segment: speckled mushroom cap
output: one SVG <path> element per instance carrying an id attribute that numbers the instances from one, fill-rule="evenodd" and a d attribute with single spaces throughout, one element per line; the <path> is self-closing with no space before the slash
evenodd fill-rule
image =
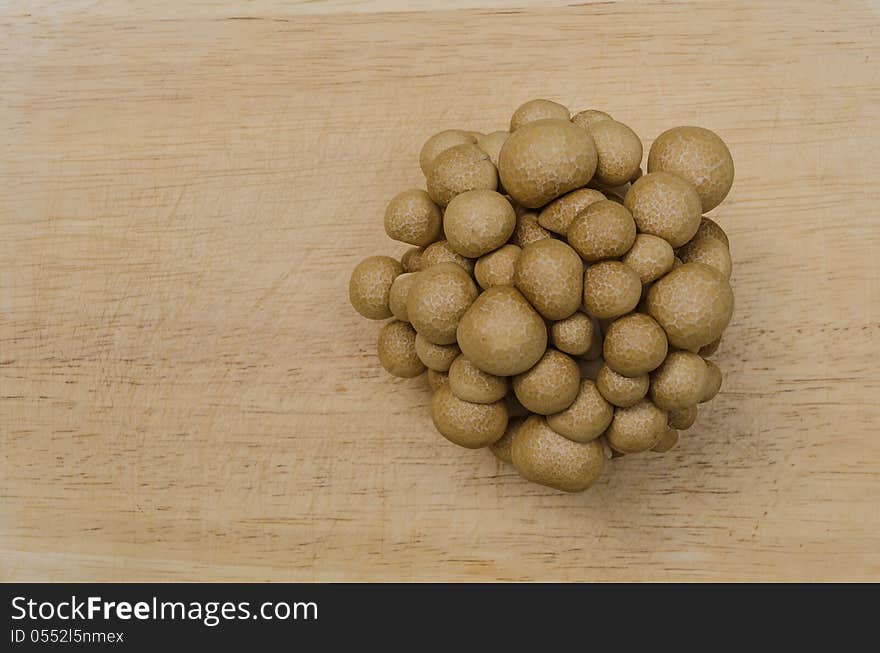
<path id="1" fill-rule="evenodd" d="M 396 319 L 409 322 L 406 304 L 410 288 L 415 279 L 416 273 L 403 273 L 395 278 L 391 286 L 389 293 L 389 308 Z"/>
<path id="2" fill-rule="evenodd" d="M 646 305 L 648 312 L 665 330 L 670 344 L 681 349 L 694 350 L 707 344 L 719 337 L 731 319 L 734 303 L 733 293 L 729 283 L 718 270 L 700 263 L 686 263 L 673 270 L 653 284 L 647 296 Z"/>
<path id="3" fill-rule="evenodd" d="M 453 344 L 456 340 L 456 330 L 460 320 L 468 308 L 477 297 L 478 292 L 472 278 L 454 263 L 442 263 L 421 272 L 410 290 L 407 302 L 407 310 L 411 323 L 418 333 L 430 342 L 441 345 Z"/>
<path id="4" fill-rule="evenodd" d="M 617 373 L 605 363 L 598 371 L 596 378 L 596 387 L 600 394 L 611 404 L 621 407 L 629 407 L 637 403 L 647 395 L 649 387 L 649 378 L 648 374 L 632 377 L 628 377 Z"/>
<path id="5" fill-rule="evenodd" d="M 650 316 L 640 313 L 632 313 L 616 320 L 610 325 L 604 341 L 603 354 L 606 364 L 614 371 L 625 376 L 634 377 L 643 375 L 657 368 L 666 358 L 668 345 L 665 333 L 660 325 Z"/>
<path id="6" fill-rule="evenodd" d="M 481 256 L 504 245 L 513 232 L 516 225 L 516 217 L 512 205 L 497 191 L 480 189 L 464 192 L 454 197 L 449 203 L 443 217 L 443 229 L 450 247 L 462 256 L 473 258 Z"/>
<path id="7" fill-rule="evenodd" d="M 436 158 L 427 176 L 427 191 L 433 201 L 441 206 L 446 206 L 457 195 L 470 190 L 483 189 L 496 190 L 498 183 L 497 171 L 486 153 L 473 144 L 465 144 L 450 148 L 440 153 Z"/>
<path id="8" fill-rule="evenodd" d="M 434 370 L 428 369 L 427 374 L 427 380 L 429 387 L 432 392 L 436 392 L 437 389 L 448 383 L 448 373 Z"/>
<path id="9" fill-rule="evenodd" d="M 522 248 L 528 245 L 538 241 L 552 238 L 551 233 L 539 225 L 537 214 L 527 212 L 517 216 L 517 223 L 513 234 L 509 242 Z"/>
<path id="10" fill-rule="evenodd" d="M 431 417 L 436 429 L 448 440 L 463 447 L 473 449 L 487 447 L 501 438 L 507 426 L 508 418 L 507 410 L 503 401 L 487 404 L 480 404 L 464 401 L 456 397 L 447 383 L 438 388 L 433 395 L 430 406 Z"/>
<path id="11" fill-rule="evenodd" d="M 389 237 L 395 240 L 418 246 L 426 246 L 442 238 L 442 216 L 439 208 L 431 199 L 426 191 L 419 189 L 412 189 L 401 192 L 392 199 L 385 210 L 384 221 L 385 231 Z"/>
<path id="12" fill-rule="evenodd" d="M 530 481 L 556 489 L 568 492 L 579 492 L 587 489 L 600 477 L 604 469 L 606 459 L 603 445 L 597 440 L 586 442 L 575 442 L 557 433 L 548 425 L 543 417 L 531 416 L 519 428 L 511 448 L 511 457 L 514 466 L 523 477 Z"/>
<path id="13" fill-rule="evenodd" d="M 696 188 L 701 201 L 702 211 L 707 212 L 719 205 L 730 191 L 734 177 L 734 163 L 729 150 L 721 138 L 713 132 L 705 128 L 690 126 L 671 128 L 664 132 L 655 140 L 650 149 L 647 164 L 649 173 L 656 171 L 666 171 L 677 175 L 687 180 Z"/>
<path id="14" fill-rule="evenodd" d="M 665 453 L 667 452 L 676 446 L 679 440 L 679 436 L 678 431 L 670 427 L 668 425 L 659 441 L 652 447 L 652 451 L 659 453 Z"/>
<path id="15" fill-rule="evenodd" d="M 493 164 L 497 167 L 500 150 L 510 134 L 506 131 L 495 131 L 477 138 L 476 145 L 489 156 Z"/>
<path id="16" fill-rule="evenodd" d="M 427 176 L 437 156 L 444 151 L 455 146 L 475 143 L 477 139 L 473 132 L 456 129 L 452 129 L 442 131 L 430 137 L 422 146 L 419 157 L 419 161 L 422 172 Z"/>
<path id="17" fill-rule="evenodd" d="M 570 191 L 583 186 L 593 177 L 597 163 L 597 154 L 592 138 L 586 130 L 578 127 L 567 120 L 539 120 L 527 124 L 511 134 L 502 148 L 499 158 L 499 174 L 504 188 L 518 204 L 530 208 L 537 208 Z"/>
<path id="18" fill-rule="evenodd" d="M 421 361 L 427 368 L 444 372 L 448 371 L 453 362 L 460 354 L 460 349 L 456 343 L 441 345 L 435 344 L 426 339 L 423 335 L 417 334 L 415 341 L 415 347 L 416 353 Z"/>
<path id="19" fill-rule="evenodd" d="M 719 239 L 712 237 L 695 238 L 681 248 L 678 253 L 683 263 L 703 263 L 716 269 L 729 279 L 732 272 L 732 261 L 728 247 Z"/>
<path id="20" fill-rule="evenodd" d="M 708 401 L 715 397 L 720 390 L 722 383 L 722 373 L 720 369 L 714 362 L 706 360 L 706 379 L 703 394 L 699 403 L 703 403 Z"/>
<path id="21" fill-rule="evenodd" d="M 553 323 L 550 328 L 550 342 L 559 350 L 572 356 L 582 356 L 589 351 L 593 342 L 594 332 L 594 327 L 592 319 L 582 312 L 577 311 L 568 317 Z"/>
<path id="22" fill-rule="evenodd" d="M 585 261 L 592 262 L 622 256 L 631 248 L 636 238 L 636 226 L 631 213 L 626 207 L 609 200 L 605 199 L 591 204 L 572 221 L 567 232 L 567 241 Z"/>
<path id="23" fill-rule="evenodd" d="M 637 453 L 651 449 L 662 437 L 667 427 L 667 413 L 659 408 L 646 398 L 627 408 L 616 408 L 611 424 L 605 433 L 606 440 L 613 450 L 626 454 Z"/>
<path id="24" fill-rule="evenodd" d="M 405 378 L 411 378 L 423 373 L 426 369 L 416 354 L 415 347 L 416 332 L 411 325 L 405 322 L 394 320 L 384 325 L 378 335 L 378 353 L 381 364 L 388 372 L 394 376 Z"/>
<path id="25" fill-rule="evenodd" d="M 649 393 L 652 400 L 656 406 L 666 411 L 681 410 L 695 405 L 701 400 L 706 389 L 707 381 L 707 368 L 705 363 L 699 355 L 686 351 L 674 351 L 669 354 L 664 362 L 652 373 Z"/>
<path id="26" fill-rule="evenodd" d="M 517 417 L 511 416 L 508 421 L 508 425 L 504 433 L 500 439 L 490 445 L 491 452 L 500 460 L 509 464 L 512 463 L 511 453 L 512 445 L 520 427 L 525 422 L 525 417 Z"/>
<path id="27" fill-rule="evenodd" d="M 395 278 L 403 272 L 402 264 L 389 256 L 372 256 L 364 259 L 355 267 L 350 278 L 349 287 L 349 294 L 350 302 L 357 312 L 368 319 L 384 319 L 392 316 L 389 304 L 390 290 Z"/>
<path id="28" fill-rule="evenodd" d="M 457 333 L 458 342 L 463 354 L 481 370 L 499 376 L 509 376 L 526 371 L 540 359 L 546 349 L 547 331 L 544 321 L 518 290 L 509 286 L 495 286 L 484 291 L 463 315 Z"/>
<path id="29" fill-rule="evenodd" d="M 405 272 L 417 272 L 423 270 L 423 265 L 422 256 L 425 248 L 418 247 L 414 247 L 407 250 L 401 257 L 401 263 L 402 267 Z"/>
<path id="30" fill-rule="evenodd" d="M 531 412 L 545 415 L 560 412 L 570 406 L 577 396 L 580 385 L 580 375 L 578 366 L 572 358 L 554 349 L 547 349 L 539 361 L 528 370 L 513 377 L 512 386 L 517 398 Z"/>
<path id="31" fill-rule="evenodd" d="M 673 248 L 680 247 L 690 240 L 699 228 L 701 217 L 701 206 L 699 196 L 691 184 L 683 179 L 672 174 L 664 172 L 652 172 L 638 179 L 629 189 L 624 200 L 625 206 L 631 211 L 639 231 L 665 238 Z"/>
<path id="32" fill-rule="evenodd" d="M 611 187 L 622 185 L 631 180 L 636 174 L 639 169 L 643 153 L 642 143 L 637 134 L 625 124 L 612 120 L 601 120 L 592 123 L 587 128 L 593 138 L 597 150 L 598 160 L 595 178 L 599 183 Z"/>
<path id="33" fill-rule="evenodd" d="M 515 263 L 521 252 L 521 248 L 515 245 L 507 244 L 494 251 L 488 253 L 480 257 L 476 262 L 474 272 L 477 281 L 483 289 L 498 285 L 513 285 L 514 281 Z"/>
<path id="34" fill-rule="evenodd" d="M 620 260 L 637 272 L 642 284 L 647 284 L 661 277 L 673 268 L 674 260 L 674 250 L 665 239 L 648 234 L 638 234 L 630 250 Z"/>
<path id="35" fill-rule="evenodd" d="M 598 318 L 614 318 L 625 314 L 633 310 L 640 300 L 642 286 L 637 273 L 626 265 L 618 261 L 603 261 L 589 266 L 584 274 L 583 301 L 586 311 L 592 316 Z"/>
<path id="36" fill-rule="evenodd" d="M 458 398 L 475 403 L 493 403 L 504 398 L 509 386 L 507 377 L 496 376 L 484 372 L 478 368 L 464 356 L 460 355 L 453 362 L 449 370 L 449 379 L 450 389 Z"/>
<path id="37" fill-rule="evenodd" d="M 544 119 L 555 119 L 568 121 L 570 118 L 570 112 L 566 107 L 556 102 L 545 99 L 537 99 L 526 102 L 515 110 L 511 118 L 509 128 L 511 133 L 529 123 Z"/>
<path id="38" fill-rule="evenodd" d="M 564 195 L 555 200 L 542 209 L 538 217 L 538 223 L 546 229 L 564 236 L 572 222 L 580 213 L 593 203 L 606 199 L 603 193 L 597 190 L 588 188 L 580 188 Z"/>
<path id="39" fill-rule="evenodd" d="M 473 259 L 465 257 L 454 251 L 447 240 L 441 240 L 432 244 L 425 249 L 421 256 L 421 263 L 422 269 L 427 269 L 442 263 L 455 263 L 469 274 L 473 271 L 475 263 Z"/>
<path id="40" fill-rule="evenodd" d="M 570 406 L 559 413 L 552 414 L 547 417 L 547 423 L 556 432 L 572 440 L 579 442 L 587 442 L 598 438 L 609 425 L 613 417 L 614 410 L 611 404 L 606 401 L 598 391 L 594 382 L 588 379 L 581 379 L 578 395 Z"/>
<path id="41" fill-rule="evenodd" d="M 572 123 L 582 128 L 586 128 L 598 122 L 608 120 L 613 120 L 612 116 L 604 111 L 593 109 L 586 109 L 575 114 L 571 119 Z"/>
<path id="42" fill-rule="evenodd" d="M 675 429 L 682 430 L 689 429 L 695 422 L 698 414 L 698 410 L 697 406 L 690 406 L 690 407 L 677 411 L 669 411 L 668 416 L 668 425 Z"/>
<path id="43" fill-rule="evenodd" d="M 692 239 L 695 240 L 705 237 L 715 238 L 720 241 L 729 249 L 730 244 L 728 236 L 722 228 L 716 222 L 709 218 L 703 217 L 701 220 L 700 226 Z"/>
<path id="44" fill-rule="evenodd" d="M 523 248 L 515 264 L 514 282 L 516 286 L 542 316 L 551 320 L 560 320 L 572 315 L 581 305 L 583 276 L 583 264 L 577 253 L 569 245 L 559 240 L 547 239 L 530 244 Z"/>

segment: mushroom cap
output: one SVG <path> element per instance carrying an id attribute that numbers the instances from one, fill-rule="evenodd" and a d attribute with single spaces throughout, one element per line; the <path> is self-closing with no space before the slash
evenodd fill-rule
<path id="1" fill-rule="evenodd" d="M 354 269 L 350 278 L 349 287 L 349 296 L 350 302 L 357 312 L 368 319 L 385 319 L 391 317 L 392 313 L 389 305 L 390 291 L 395 278 L 403 272 L 402 264 L 395 259 L 387 256 L 370 256 L 361 261 Z"/>
<path id="2" fill-rule="evenodd" d="M 437 156 L 427 175 L 427 192 L 435 203 L 444 207 L 457 195 L 470 190 L 482 189 L 495 190 L 498 185 L 497 171 L 486 153 L 471 142 L 446 149 Z"/>
<path id="3" fill-rule="evenodd" d="M 511 133 L 525 125 L 543 119 L 555 119 L 568 121 L 570 118 L 570 112 L 567 107 L 551 100 L 543 99 L 534 99 L 523 104 L 516 109 L 512 115 L 510 120 L 509 129 Z"/>
<path id="4" fill-rule="evenodd" d="M 669 354 L 666 359 L 651 375 L 650 396 L 655 405 L 663 410 L 670 411 L 682 410 L 695 405 L 702 399 L 707 389 L 707 367 L 703 359 L 699 355 L 686 351 L 674 351 Z"/>
<path id="5" fill-rule="evenodd" d="M 644 399 L 628 408 L 616 408 L 611 424 L 605 434 L 606 441 L 614 450 L 625 454 L 636 453 L 648 450 L 655 446 L 665 432 L 667 425 L 667 413 L 659 408 L 648 399 Z"/>
<path id="6" fill-rule="evenodd" d="M 631 213 L 626 207 L 610 200 L 605 199 L 591 204 L 578 215 L 570 224 L 567 233 L 568 242 L 584 260 L 591 262 L 607 259 L 617 258 L 627 253 L 634 244 L 636 237 L 636 226 Z"/>
<path id="7" fill-rule="evenodd" d="M 427 176 L 437 156 L 444 151 L 454 146 L 466 144 L 471 144 L 476 142 L 476 137 L 472 132 L 456 129 L 449 129 L 437 133 L 431 136 L 423 145 L 420 151 L 419 158 L 420 167 L 424 175 Z"/>
<path id="8" fill-rule="evenodd" d="M 437 389 L 432 397 L 430 406 L 432 421 L 439 432 L 448 440 L 463 447 L 473 449 L 487 447 L 501 438 L 507 426 L 508 416 L 504 401 L 487 404 L 481 404 L 464 401 L 455 396 L 447 382 Z"/>
<path id="9" fill-rule="evenodd" d="M 478 292 L 472 279 L 462 268 L 453 263 L 442 263 L 422 271 L 410 289 L 407 300 L 407 312 L 414 329 L 427 340 L 437 345 L 447 345 L 455 343 L 457 327 L 462 316 L 478 296 Z"/>
<path id="10" fill-rule="evenodd" d="M 619 407 L 629 407 L 637 403 L 647 395 L 649 389 L 650 381 L 648 374 L 632 377 L 628 377 L 617 373 L 605 363 L 598 371 L 596 378 L 597 389 L 608 402 Z"/>
<path id="11" fill-rule="evenodd" d="M 558 320 L 568 317 L 578 310 L 581 304 L 583 288 L 583 263 L 575 250 L 561 240 L 547 239 L 525 246 L 515 262 L 514 284 L 544 318 Z"/>
<path id="12" fill-rule="evenodd" d="M 711 130 L 693 126 L 683 126 L 670 129 L 659 135 L 650 148 L 647 165 L 649 174 L 655 171 L 664 171 L 675 174 L 685 179 L 694 186 L 700 198 L 702 211 L 707 212 L 719 205 L 727 195 L 732 187 L 734 176 L 734 163 L 730 152 L 723 140 Z"/>
<path id="13" fill-rule="evenodd" d="M 596 169 L 597 155 L 593 139 L 586 130 L 576 126 L 567 120 L 544 119 L 528 123 L 511 134 L 501 149 L 498 168 L 503 187 L 517 203 L 529 208 L 537 208 L 570 191 L 584 186 L 590 181 Z"/>
<path id="14" fill-rule="evenodd" d="M 641 297 L 642 285 L 636 272 L 619 261 L 602 261 L 589 266 L 584 273 L 583 292 L 584 307 L 589 315 L 602 319 L 619 317 L 633 310 L 637 305 Z"/>
<path id="15" fill-rule="evenodd" d="M 599 392 L 594 382 L 588 379 L 582 379 L 578 393 L 574 401 L 563 411 L 547 416 L 547 424 L 558 433 L 572 440 L 579 442 L 586 442 L 596 439 L 604 432 L 611 422 L 614 412 L 613 406 L 605 400 Z"/>
<path id="16" fill-rule="evenodd" d="M 480 286 L 484 289 L 497 285 L 513 285 L 514 281 L 515 264 L 522 250 L 517 245 L 507 244 L 480 257 L 475 263 L 474 272 L 475 277 Z"/>
<path id="17" fill-rule="evenodd" d="M 613 187 L 625 184 L 632 179 L 639 169 L 643 154 L 643 148 L 641 140 L 635 132 L 625 124 L 612 120 L 602 120 L 591 123 L 587 128 L 593 138 L 597 150 L 598 160 L 595 177 L 598 182 L 607 186 Z"/>
<path id="18" fill-rule="evenodd" d="M 426 246 L 442 238 L 442 216 L 439 208 L 431 199 L 426 191 L 419 189 L 409 189 L 398 194 L 389 202 L 384 215 L 384 225 L 386 233 L 389 237 L 395 240 L 418 246 Z"/>
<path id="19" fill-rule="evenodd" d="M 518 290 L 509 286 L 494 286 L 481 293 L 460 319 L 457 332 L 457 340 L 463 354 L 482 371 L 498 376 L 509 376 L 526 371 L 538 362 L 546 349 L 547 331 L 544 321 Z"/>
<path id="20" fill-rule="evenodd" d="M 598 190 L 587 188 L 579 188 L 568 193 L 551 202 L 540 211 L 538 222 L 541 226 L 548 230 L 565 236 L 571 224 L 577 216 L 591 204 L 606 199 L 605 195 Z"/>
<path id="21" fill-rule="evenodd" d="M 530 481 L 567 492 L 579 492 L 587 489 L 600 477 L 604 469 L 606 458 L 604 448 L 599 440 L 582 443 L 573 441 L 555 432 L 547 423 L 544 417 L 531 416 L 520 426 L 512 443 L 511 454 L 513 465 L 522 476 Z"/>
<path id="22" fill-rule="evenodd" d="M 516 225 L 516 217 L 512 205 L 499 193 L 493 190 L 477 189 L 456 195 L 449 203 L 443 217 L 443 229 L 451 248 L 460 255 L 471 258 L 475 258 L 501 247 L 513 233 Z"/>
<path id="23" fill-rule="evenodd" d="M 662 364 L 667 354 L 668 345 L 666 335 L 662 327 L 651 317 L 642 313 L 632 313 L 615 320 L 609 327 L 604 341 L 603 352 L 606 365 L 619 374 L 630 377 L 637 377 L 650 372 Z"/>
<path id="24" fill-rule="evenodd" d="M 569 407 L 578 395 L 580 384 L 580 372 L 576 362 L 570 357 L 554 349 L 547 349 L 539 361 L 527 371 L 514 376 L 512 384 L 516 396 L 525 408 L 534 413 L 546 415 L 559 412 Z"/>
<path id="25" fill-rule="evenodd" d="M 727 279 L 716 269 L 701 263 L 685 263 L 671 271 L 652 285 L 646 299 L 647 312 L 664 328 L 670 344 L 681 349 L 695 350 L 719 338 L 731 319 L 734 306 L 733 292 Z"/>
<path id="26" fill-rule="evenodd" d="M 403 378 L 411 378 L 419 375 L 424 372 L 426 368 L 417 355 L 415 349 L 416 332 L 408 322 L 393 320 L 384 325 L 378 335 L 378 353 L 381 364 L 391 375 Z"/>
<path id="27" fill-rule="evenodd" d="M 459 355 L 453 362 L 449 370 L 449 379 L 450 389 L 458 398 L 475 403 L 493 403 L 501 400 L 506 396 L 509 386 L 507 377 L 491 375 L 479 369 L 463 355 Z"/>
<path id="28" fill-rule="evenodd" d="M 664 238 L 674 248 L 682 246 L 692 238 L 698 229 L 701 221 L 701 207 L 699 195 L 689 182 L 673 174 L 661 171 L 648 173 L 635 181 L 626 193 L 624 203 L 633 216 L 639 231 Z"/>

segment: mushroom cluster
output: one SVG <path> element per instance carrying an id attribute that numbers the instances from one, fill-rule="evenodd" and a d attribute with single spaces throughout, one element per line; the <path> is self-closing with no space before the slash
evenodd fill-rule
<path id="1" fill-rule="evenodd" d="M 728 237 L 718 223 L 702 215 L 718 206 L 732 187 L 734 168 L 730 150 L 714 132 L 698 127 L 675 127 L 658 136 L 648 152 L 646 174 L 642 170 L 643 146 L 635 132 L 603 111 L 588 109 L 572 116 L 564 105 L 540 98 L 520 106 L 510 119 L 509 130 L 486 134 L 456 129 L 436 133 L 425 142 L 418 157 L 427 188 L 407 190 L 392 198 L 384 214 L 387 236 L 413 246 L 401 259 L 371 255 L 356 266 L 350 279 L 349 300 L 362 316 L 376 320 L 394 318 L 381 328 L 378 340 L 379 361 L 390 374 L 408 379 L 426 372 L 432 395 L 430 410 L 435 427 L 447 440 L 467 448 L 486 448 L 532 482 L 569 492 L 583 491 L 597 481 L 610 458 L 649 451 L 668 452 L 696 419 L 698 406 L 716 396 L 723 380 L 719 367 L 709 360 L 731 318 L 734 302 L 729 280 L 732 268 Z"/>

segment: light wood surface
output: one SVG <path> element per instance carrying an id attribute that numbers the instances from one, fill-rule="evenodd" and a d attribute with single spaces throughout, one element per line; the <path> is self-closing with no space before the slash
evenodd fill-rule
<path id="1" fill-rule="evenodd" d="M 185 3 L 58 2 L 7 4 L 0 11 L 0 130 L 0 580 L 879 580 L 880 569 L 880 416 L 877 152 L 880 148 L 878 6 L 856 2 L 587 3 L 564 8 L 551 2 L 455 2 L 448 11 L 393 12 L 439 2 Z M 421 142 L 440 128 L 500 129 L 518 104 L 535 96 L 609 111 L 649 142 L 666 127 L 693 123 L 714 129 L 728 141 L 737 165 L 735 188 L 713 215 L 731 234 L 737 310 L 716 359 L 726 372 L 724 387 L 672 454 L 625 457 L 587 494 L 569 496 L 528 484 L 488 453 L 459 450 L 433 431 L 424 379 L 394 380 L 381 370 L 374 351 L 379 324 L 361 319 L 347 304 L 350 269 L 366 254 L 404 252 L 383 234 L 382 211 L 393 193 L 424 183 L 416 161 Z"/>

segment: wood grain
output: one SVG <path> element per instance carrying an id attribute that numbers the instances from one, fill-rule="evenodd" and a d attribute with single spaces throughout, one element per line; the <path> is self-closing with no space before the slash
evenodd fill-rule
<path id="1" fill-rule="evenodd" d="M 869 3 L 598 3 L 556 8 L 547 2 L 459 2 L 450 11 L 393 12 L 412 3 L 159 3 L 136 13 L 125 3 L 75 1 L 6 6 L 2 13 L 0 243 L 0 580 L 880 580 L 880 375 L 877 370 L 880 311 L 877 153 L 880 148 L 879 11 Z M 528 484 L 487 453 L 459 450 L 436 435 L 429 421 L 424 379 L 397 381 L 381 371 L 374 350 L 379 324 L 362 320 L 346 303 L 349 271 L 366 254 L 404 251 L 381 231 L 382 208 L 394 192 L 423 184 L 416 158 L 421 142 L 435 130 L 457 126 L 486 131 L 504 127 L 514 107 L 533 97 L 552 97 L 574 108 L 601 107 L 633 127 L 647 142 L 674 124 L 698 124 L 717 130 L 729 143 L 738 167 L 729 199 L 711 214 L 731 234 L 737 310 L 717 358 L 726 373 L 724 387 L 673 453 L 622 458 L 592 491 L 571 497 Z"/>

